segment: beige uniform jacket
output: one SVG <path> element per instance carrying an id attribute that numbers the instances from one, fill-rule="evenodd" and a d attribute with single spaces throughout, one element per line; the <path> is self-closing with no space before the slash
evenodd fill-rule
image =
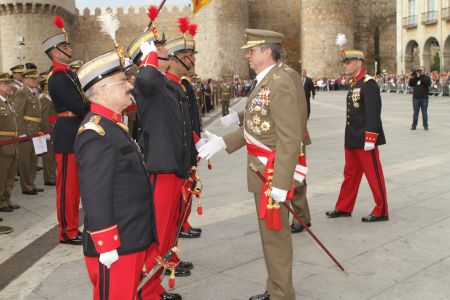
<path id="1" fill-rule="evenodd" d="M 244 113 L 243 126 L 234 132 L 224 137 L 228 152 L 232 153 L 245 145 L 244 130 L 250 135 L 269 148 L 276 151 L 276 156 L 272 183 L 274 187 L 286 190 L 291 190 L 294 171 L 301 148 L 302 139 L 306 125 L 307 113 L 306 100 L 303 104 L 298 101 L 297 89 L 289 74 L 276 64 L 265 77 L 258 84 L 248 97 Z M 248 191 L 258 194 L 261 190 L 261 181 L 248 166 Z M 248 164 L 252 163 L 257 166 L 260 171 L 264 172 L 265 167 L 257 158 L 249 155 Z"/>
<path id="2" fill-rule="evenodd" d="M 37 134 L 41 129 L 41 106 L 39 101 L 37 97 L 32 93 L 28 87 L 24 87 L 15 94 L 14 99 L 14 104 L 17 115 L 18 135 L 30 135 Z"/>
<path id="3" fill-rule="evenodd" d="M 9 103 L 9 99 L 7 97 L 7 103 L 0 99 L 0 140 L 8 140 L 17 137 L 17 133 L 16 114 L 14 109 L 11 103 Z M 7 145 L 0 146 L 0 155 L 17 155 L 17 144 L 9 144 Z"/>
<path id="4" fill-rule="evenodd" d="M 48 116 L 53 116 L 57 115 L 57 114 L 52 101 L 47 97 L 49 97 L 47 93 L 43 94 L 40 95 L 39 99 L 38 99 L 41 106 L 41 131 L 46 132 L 52 132 L 54 128 L 55 124 L 55 122 L 49 122 L 48 118 L 50 117 Z"/>

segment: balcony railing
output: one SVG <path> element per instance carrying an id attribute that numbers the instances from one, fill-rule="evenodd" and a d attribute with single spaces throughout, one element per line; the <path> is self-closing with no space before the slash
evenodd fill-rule
<path id="1" fill-rule="evenodd" d="M 416 28 L 418 24 L 417 23 L 418 16 L 416 15 L 411 15 L 413 16 L 408 16 L 403 18 L 403 28 L 409 29 L 412 28 Z"/>
<path id="2" fill-rule="evenodd" d="M 422 17 L 421 20 L 422 24 L 427 25 L 436 24 L 438 19 L 438 12 L 436 11 L 428 11 L 424 13 L 422 13 Z"/>
<path id="3" fill-rule="evenodd" d="M 450 7 L 446 7 L 448 8 L 444 8 L 442 11 L 442 20 L 450 21 Z"/>

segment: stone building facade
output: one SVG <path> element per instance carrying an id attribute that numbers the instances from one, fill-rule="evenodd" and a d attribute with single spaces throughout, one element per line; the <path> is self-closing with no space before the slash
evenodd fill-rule
<path id="1" fill-rule="evenodd" d="M 191 8 L 164 8 L 157 20 L 157 25 L 166 35 L 168 39 L 180 36 L 176 22 L 179 16 L 188 16 L 199 25 L 199 32 L 196 39 L 198 51 L 196 67 L 196 72 L 203 78 L 216 78 L 235 75 L 245 78 L 251 75 L 245 56 L 246 52 L 239 48 L 245 43 L 244 28 L 270 29 L 284 33 L 286 37 L 284 41 L 287 63 L 297 69 L 306 68 L 311 76 L 337 76 L 340 72 L 338 50 L 334 43 L 336 34 L 340 32 L 346 33 L 349 41 L 345 48 L 360 48 L 367 52 L 369 73 L 373 73 L 374 49 L 374 32 L 376 26 L 380 28 L 381 64 L 383 69 L 396 70 L 395 50 L 396 36 L 395 24 L 396 20 L 395 1 L 385 0 L 287 0 L 283 1 L 261 0 L 214 0 L 193 17 Z M 43 39 L 59 31 L 52 24 L 53 16 L 60 14 L 64 16 L 74 49 L 74 58 L 86 61 L 113 48 L 112 42 L 100 32 L 96 17 L 102 13 L 101 9 L 79 11 L 75 9 L 75 0 L 38 0 L 16 1 L 0 0 L 0 70 L 7 71 L 12 66 L 22 62 L 34 61 L 41 70 L 49 68 L 49 60 L 39 48 Z M 122 45 L 126 46 L 146 27 L 148 20 L 145 8 L 116 8 L 116 12 L 122 25 L 118 33 L 118 39 Z M 15 36 L 25 36 L 25 44 L 18 49 Z"/>
<path id="2" fill-rule="evenodd" d="M 439 51 L 440 55 L 440 67 L 441 71 L 450 70 L 450 0 L 397 0 L 397 69 L 399 73 L 402 72 L 408 73 L 413 69 L 421 66 L 425 67 L 426 71 L 430 71 L 430 67 L 433 62 L 434 55 Z"/>

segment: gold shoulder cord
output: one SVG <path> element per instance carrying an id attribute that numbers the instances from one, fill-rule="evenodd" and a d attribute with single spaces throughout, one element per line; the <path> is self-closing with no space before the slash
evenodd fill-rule
<path id="1" fill-rule="evenodd" d="M 87 130 L 92 130 L 94 131 L 101 136 L 103 136 L 105 135 L 105 131 L 104 130 L 99 124 L 100 120 L 101 120 L 101 116 L 95 115 L 93 116 L 92 116 L 88 122 L 81 126 L 80 127 L 78 130 L 77 135 L 80 135 Z"/>

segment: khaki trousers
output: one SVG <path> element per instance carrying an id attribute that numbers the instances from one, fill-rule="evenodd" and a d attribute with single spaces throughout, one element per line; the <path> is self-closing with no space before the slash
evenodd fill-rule
<path id="1" fill-rule="evenodd" d="M 294 189 L 294 197 L 292 201 L 291 200 L 291 205 L 293 209 L 303 221 L 307 224 L 311 223 L 311 217 L 309 207 L 307 200 L 307 185 L 306 180 L 305 180 L 302 185 Z M 300 222 L 295 218 L 294 217 L 292 223 L 295 224 L 300 224 Z"/>
<path id="2" fill-rule="evenodd" d="M 32 141 L 28 139 L 28 141 L 21 142 L 17 145 L 19 145 L 19 153 L 18 160 L 20 176 L 20 181 L 22 192 L 28 192 L 36 189 L 35 182 L 37 167 L 37 157 L 35 153 Z"/>
<path id="3" fill-rule="evenodd" d="M 292 270 L 293 248 L 289 223 L 289 218 L 287 209 L 283 206 L 281 206 L 281 216 L 282 230 L 278 231 L 268 230 L 265 224 L 265 220 L 259 220 L 259 212 L 260 194 L 254 194 L 260 232 L 265 262 L 268 274 L 266 285 L 267 292 L 270 292 L 270 300 L 295 300 L 295 292 L 292 280 Z"/>
<path id="4" fill-rule="evenodd" d="M 48 152 L 43 154 L 42 157 L 43 165 L 43 169 L 44 183 L 56 183 L 56 163 L 54 155 L 53 143 L 51 141 L 47 141 L 47 146 Z"/>
<path id="5" fill-rule="evenodd" d="M 9 206 L 10 202 L 11 194 L 14 184 L 14 180 L 16 175 L 17 165 L 17 155 L 0 155 L 0 208 Z"/>

